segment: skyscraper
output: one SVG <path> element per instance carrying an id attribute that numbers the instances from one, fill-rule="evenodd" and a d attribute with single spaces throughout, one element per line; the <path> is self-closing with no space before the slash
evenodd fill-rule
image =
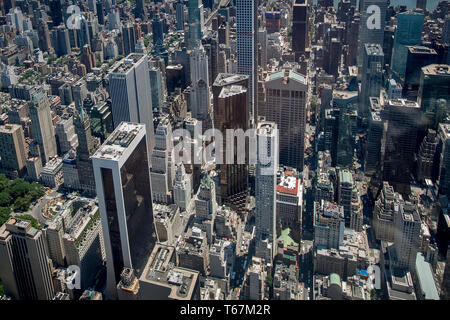
<path id="1" fill-rule="evenodd" d="M 191 81 L 190 102 L 192 117 L 202 121 L 203 129 L 204 131 L 210 127 L 210 117 L 211 101 L 209 83 L 208 60 L 206 53 L 200 41 L 190 54 L 190 75 Z"/>
<path id="2" fill-rule="evenodd" d="M 122 25 L 122 32 L 124 48 L 124 55 L 126 56 L 136 51 L 135 49 L 136 43 L 136 39 L 135 30 L 133 24 L 129 21 Z"/>
<path id="3" fill-rule="evenodd" d="M 396 253 L 396 259 L 395 263 L 396 267 L 409 269 L 411 271 L 415 270 L 416 255 L 420 247 L 421 221 L 419 213 L 416 205 L 409 202 L 401 203 L 399 210 L 396 214 L 394 220 L 395 224 L 394 241 L 394 245 Z"/>
<path id="4" fill-rule="evenodd" d="M 370 97 L 370 109 L 368 121 L 368 126 L 367 141 L 364 166 L 364 172 L 367 174 L 373 174 L 377 172 L 381 166 L 381 145 L 383 134 L 383 122 L 381 114 L 383 108 L 380 103 L 380 98 Z"/>
<path id="5" fill-rule="evenodd" d="M 358 48 L 357 63 L 360 73 L 363 62 L 363 57 L 365 49 L 365 44 L 379 44 L 382 48 L 384 40 L 384 31 L 386 16 L 387 4 L 387 0 L 360 0 L 360 7 L 361 17 L 359 25 L 359 35 Z M 373 8 L 379 8 L 379 15 L 376 14 L 378 10 Z"/>
<path id="6" fill-rule="evenodd" d="M 174 203 L 182 209 L 186 210 L 188 207 L 191 200 L 192 184 L 191 180 L 191 176 L 186 173 L 184 165 L 181 164 L 176 167 L 176 173 L 173 190 Z"/>
<path id="7" fill-rule="evenodd" d="M 69 38 L 69 34 L 68 30 L 65 26 L 61 25 L 57 27 L 56 27 L 54 31 L 55 37 L 56 37 L 55 46 L 55 53 L 59 56 L 57 57 L 72 53 L 71 52 L 71 48 Z"/>
<path id="8" fill-rule="evenodd" d="M 350 220 L 352 208 L 352 192 L 355 186 L 353 181 L 353 177 L 351 172 L 347 169 L 342 169 L 344 170 L 339 170 L 338 179 L 338 201 L 339 205 L 343 207 L 345 220 L 345 226 L 348 227 L 350 226 Z"/>
<path id="9" fill-rule="evenodd" d="M 249 76 L 248 99 L 250 106 L 249 110 L 250 114 L 250 119 L 256 120 L 258 113 L 256 92 L 257 88 L 257 41 L 258 19 L 257 21 L 258 2 L 251 0 L 236 0 L 236 27 L 237 49 L 237 73 Z"/>
<path id="10" fill-rule="evenodd" d="M 289 65 L 281 70 L 271 74 L 267 78 L 265 82 L 266 96 L 266 120 L 276 122 L 279 130 L 280 148 L 280 164 L 297 168 L 300 172 L 303 171 L 304 143 L 304 138 L 306 123 L 306 115 L 308 88 L 307 78 L 293 70 Z"/>
<path id="11" fill-rule="evenodd" d="M 74 119 L 75 131 L 78 137 L 77 156 L 77 167 L 80 186 L 82 191 L 91 196 L 95 196 L 95 184 L 91 157 L 95 150 L 96 145 L 91 133 L 90 119 L 81 106 L 75 115 Z"/>
<path id="12" fill-rule="evenodd" d="M 421 72 L 419 88 L 417 101 L 420 106 L 422 115 L 423 134 L 426 134 L 424 129 L 429 128 L 437 129 L 439 123 L 445 118 L 450 100 L 450 66 L 441 64 L 431 64 L 422 68 Z M 442 98 L 444 100 L 442 108 L 439 102 Z"/>
<path id="13" fill-rule="evenodd" d="M 124 267 L 134 269 L 139 276 L 142 272 L 154 242 L 152 234 L 153 226 L 152 200 L 151 193 L 148 158 L 147 154 L 150 150 L 147 146 L 147 142 L 145 125 L 122 122 L 93 156 L 93 163 L 96 188 L 99 204 L 107 262 L 107 285 L 106 294 L 110 297 L 116 297 L 116 285 L 120 280 L 120 275 Z"/>
<path id="14" fill-rule="evenodd" d="M 426 10 L 427 2 L 427 0 L 417 0 L 416 3 L 416 7 L 422 9 L 422 10 Z"/>
<path id="15" fill-rule="evenodd" d="M 123 59 L 114 66 L 109 74 L 109 85 L 111 101 L 111 107 L 115 129 L 122 121 L 128 121 L 141 123 L 146 125 L 146 132 L 147 144 L 149 148 L 150 155 L 153 148 L 153 134 L 154 130 L 153 123 L 152 106 L 150 89 L 150 81 L 147 56 L 144 54 L 134 53 Z"/>
<path id="16" fill-rule="evenodd" d="M 308 5 L 305 3 L 300 4 L 296 2 L 293 7 L 292 26 L 292 38 L 291 43 L 292 49 L 296 55 L 296 58 L 300 54 L 305 52 L 305 51 L 309 46 L 309 28 Z"/>
<path id="17" fill-rule="evenodd" d="M 394 241 L 395 225 L 394 221 L 395 215 L 398 214 L 401 203 L 403 203 L 403 199 L 401 195 L 393 190 L 395 189 L 384 180 L 381 191 L 375 203 L 373 214 L 373 226 L 377 241 L 380 240 L 392 242 Z"/>
<path id="18" fill-rule="evenodd" d="M 244 75 L 228 74 L 220 73 L 214 81 L 212 89 L 213 93 L 214 123 L 214 128 L 222 132 L 224 140 L 226 140 L 226 129 L 241 129 L 245 132 L 249 126 L 247 98 L 249 77 Z M 220 184 L 218 192 L 220 201 L 231 202 L 234 195 L 238 197 L 247 189 L 247 166 L 244 164 L 237 164 L 236 158 L 237 146 L 234 146 L 233 155 L 233 164 L 226 164 L 226 154 L 223 154 L 223 165 L 220 165 Z M 222 149 L 228 151 L 228 147 L 225 142 Z"/>
<path id="19" fill-rule="evenodd" d="M 369 97 L 379 97 L 382 84 L 382 76 L 384 53 L 381 45 L 377 44 L 365 44 L 361 72 L 362 77 L 360 99 L 360 112 L 362 116 L 367 118 L 369 116 L 370 102 Z"/>
<path id="20" fill-rule="evenodd" d="M 439 127 L 438 136 L 439 134 L 438 152 L 440 152 L 439 173 L 437 184 L 438 184 L 439 195 L 447 195 L 447 197 L 450 197 L 450 124 L 444 123 L 438 125 Z"/>
<path id="21" fill-rule="evenodd" d="M 42 231 L 36 229 L 32 227 L 31 222 L 14 218 L 10 218 L 4 225 L 0 227 L 0 277 L 4 286 L 5 292 L 8 296 L 19 300 L 51 300 L 54 296 L 54 291 L 50 269 L 50 259 L 47 257 L 45 240 Z"/>
<path id="22" fill-rule="evenodd" d="M 223 163 L 220 167 L 220 187 L 219 192 L 221 200 L 230 203 L 237 205 L 240 201 L 243 208 L 244 207 L 247 193 L 247 162 L 247 156 L 245 156 L 245 163 L 238 163 L 238 153 L 242 153 L 242 150 L 238 150 L 238 146 L 227 144 L 226 131 L 227 129 L 237 130 L 241 129 L 244 133 L 248 128 L 247 90 L 244 86 L 232 85 L 233 86 L 223 87 L 218 97 L 218 104 L 215 108 L 215 123 L 214 127 L 222 132 L 225 139 L 222 150 L 227 152 L 222 155 Z M 247 155 L 246 147 L 244 146 L 245 155 Z"/>
<path id="23" fill-rule="evenodd" d="M 256 203 L 255 214 L 256 240 L 257 251 L 256 255 L 267 259 L 271 262 L 276 253 L 276 193 L 279 149 L 278 148 L 278 133 L 277 124 L 273 122 L 263 121 L 259 121 L 256 132 L 257 144 L 256 181 L 255 201 Z"/>
<path id="24" fill-rule="evenodd" d="M 4 126 L 0 126 L 0 171 L 6 171 L 6 173 L 14 175 L 19 175 L 23 174 L 26 166 L 26 147 L 24 135 L 23 130 L 21 126 L 17 124 L 8 124 Z"/>
<path id="25" fill-rule="evenodd" d="M 164 87 L 162 87 L 166 84 L 163 82 L 163 75 L 160 69 L 156 67 L 150 67 L 149 71 L 150 75 L 150 86 L 152 103 L 152 107 L 156 109 L 156 108 L 160 109 L 163 107 L 163 103 L 165 98 L 164 93 Z"/>
<path id="26" fill-rule="evenodd" d="M 334 248 L 338 249 L 343 242 L 345 225 L 344 218 L 344 210 L 343 206 L 322 199 L 321 202 L 314 202 L 313 224 L 314 228 L 314 247 L 324 247 L 328 249 Z"/>
<path id="27" fill-rule="evenodd" d="M 153 43 L 155 46 L 159 45 L 163 45 L 164 36 L 163 29 L 163 24 L 161 19 L 159 13 L 158 13 L 154 15 L 152 22 Z"/>
<path id="28" fill-rule="evenodd" d="M 194 49 L 199 41 L 201 41 L 203 36 L 203 31 L 202 33 L 204 23 L 203 6 L 202 0 L 188 0 L 188 37 L 187 41 L 189 49 Z"/>
<path id="29" fill-rule="evenodd" d="M 135 18 L 139 18 L 143 20 L 146 20 L 147 18 L 147 11 L 145 5 L 145 0 L 137 0 L 136 2 L 135 11 L 134 16 L 135 14 Z"/>
<path id="30" fill-rule="evenodd" d="M 184 1 L 180 1 L 175 4 L 176 13 L 176 30 L 184 30 L 185 16 L 185 6 L 183 2 Z"/>
<path id="31" fill-rule="evenodd" d="M 418 91 L 420 84 L 420 79 L 422 67 L 432 64 L 436 63 L 438 60 L 438 55 L 434 49 L 423 46 L 408 46 L 407 51 L 406 64 L 403 89 L 404 94 L 412 99 L 416 99 Z"/>
<path id="32" fill-rule="evenodd" d="M 405 76 L 408 50 L 407 45 L 420 45 L 421 41 L 424 18 L 424 14 L 412 11 L 411 11 L 398 14 L 398 19 L 397 28 L 395 33 L 391 64 L 391 68 L 394 74 L 399 78 L 404 78 Z"/>
<path id="33" fill-rule="evenodd" d="M 41 18 L 39 20 L 37 28 L 39 37 L 39 48 L 44 52 L 51 52 L 53 49 L 51 45 L 51 40 L 48 25 L 46 21 L 45 20 Z"/>
<path id="34" fill-rule="evenodd" d="M 30 107 L 30 114 L 32 134 L 33 137 L 40 149 L 40 153 L 43 166 L 46 164 L 49 158 L 57 155 L 57 149 L 55 135 L 55 130 L 53 126 L 49 99 L 45 92 L 42 90 L 37 92 L 33 95 Z"/>
<path id="35" fill-rule="evenodd" d="M 173 148 L 172 127 L 168 117 L 164 117 L 159 123 L 155 135 L 155 145 L 152 154 L 151 182 L 152 186 L 152 198 L 155 203 L 169 204 L 171 201 L 171 197 L 170 192 L 173 188 L 173 180 L 175 177 L 174 159 Z"/>
<path id="36" fill-rule="evenodd" d="M 418 103 L 402 99 L 389 100 L 383 113 L 388 124 L 385 127 L 385 133 L 386 139 L 385 144 L 383 170 L 383 180 L 388 182 L 393 185 L 395 190 L 400 193 L 405 194 L 409 193 L 410 185 L 409 185 L 413 168 L 416 143 L 418 128 L 418 122 L 420 109 Z"/>
<path id="37" fill-rule="evenodd" d="M 425 182 L 425 179 L 431 179 L 433 175 L 433 171 L 436 149 L 438 142 L 438 138 L 436 130 L 429 129 L 425 137 L 420 145 L 419 150 L 417 156 L 417 177 L 419 181 Z"/>

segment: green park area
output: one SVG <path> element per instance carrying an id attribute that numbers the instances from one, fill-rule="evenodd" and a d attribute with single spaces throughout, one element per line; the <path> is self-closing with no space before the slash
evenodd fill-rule
<path id="1" fill-rule="evenodd" d="M 28 211 L 32 202 L 40 198 L 45 194 L 45 190 L 43 186 L 35 182 L 31 183 L 19 178 L 12 180 L 7 178 L 4 174 L 0 174 L 0 226 L 7 221 L 12 211 L 20 212 L 24 212 Z M 37 223 L 33 217 L 26 215 L 19 217 L 23 219 L 30 220 L 33 224 Z"/>

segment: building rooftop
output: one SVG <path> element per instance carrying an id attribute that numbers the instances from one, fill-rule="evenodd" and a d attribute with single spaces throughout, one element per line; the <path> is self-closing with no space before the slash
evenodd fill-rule
<path id="1" fill-rule="evenodd" d="M 118 160 L 123 154 L 126 149 L 141 130 L 145 130 L 145 125 L 136 123 L 122 122 L 114 131 L 108 138 L 102 146 L 101 145 L 92 157 L 103 159 L 114 160 Z"/>
<path id="2" fill-rule="evenodd" d="M 291 246 L 298 246 L 298 242 L 297 244 L 290 236 L 291 230 L 290 228 L 285 228 L 287 229 L 282 230 L 282 232 L 278 239 L 276 240 L 281 241 L 282 241 L 284 245 L 284 247 Z"/>
<path id="3" fill-rule="evenodd" d="M 423 46 L 407 46 L 409 52 L 415 54 L 437 54 L 435 50 L 434 49 Z"/>
<path id="4" fill-rule="evenodd" d="M 227 85 L 250 78 L 246 75 L 242 75 L 227 73 L 219 73 L 216 78 L 213 85 L 216 86 L 222 86 Z"/>
<path id="5" fill-rule="evenodd" d="M 433 76 L 450 76 L 450 65 L 440 64 L 432 64 L 430 65 L 429 65 L 422 67 L 422 72 L 426 75 Z"/>
<path id="6" fill-rule="evenodd" d="M 356 91 L 338 90 L 334 90 L 336 91 L 333 91 L 333 99 L 339 99 L 346 100 L 354 98 L 357 98 L 358 94 L 358 92 Z"/>
<path id="7" fill-rule="evenodd" d="M 299 194 L 298 193 L 299 189 L 301 189 L 300 181 L 301 180 L 296 177 L 288 175 L 285 175 L 287 174 L 281 176 L 281 180 L 279 184 L 276 186 L 277 192 L 290 194 L 295 195 Z"/>
<path id="8" fill-rule="evenodd" d="M 388 105 L 391 106 L 396 106 L 396 107 L 400 106 L 412 108 L 420 108 L 419 104 L 415 101 L 408 100 L 406 99 L 391 99 L 389 100 L 388 101 Z"/>
<path id="9" fill-rule="evenodd" d="M 136 65 L 139 61 L 145 57 L 145 54 L 137 53 L 132 53 L 126 57 L 116 63 L 113 67 L 111 72 L 109 73 L 113 74 L 115 73 L 124 74 L 126 73 Z"/>
<path id="10" fill-rule="evenodd" d="M 344 211 L 343 206 L 338 205 L 337 203 L 324 200 L 321 201 L 320 211 L 318 215 L 317 216 L 316 214 L 317 220 L 332 219 L 343 219 L 344 215 Z"/>
<path id="11" fill-rule="evenodd" d="M 353 177 L 350 171 L 348 170 L 339 170 L 339 179 L 340 183 L 351 184 L 353 184 Z"/>
<path id="12" fill-rule="evenodd" d="M 176 267 L 173 261 L 175 251 L 175 247 L 167 246 L 160 244 L 156 244 L 144 270 L 139 280 L 141 282 L 146 282 L 170 288 L 169 298 L 181 300 L 190 300 L 193 294 L 199 273 L 196 271 L 184 268 Z"/>
<path id="13" fill-rule="evenodd" d="M 271 81 L 281 78 L 285 78 L 284 77 L 306 84 L 306 78 L 302 75 L 291 70 L 285 69 L 271 74 L 268 76 L 268 80 Z"/>
<path id="14" fill-rule="evenodd" d="M 430 300 L 440 300 L 439 296 L 433 276 L 433 272 L 429 263 L 425 261 L 424 255 L 419 252 L 416 257 L 416 270 L 421 289 L 425 296 L 425 299 Z"/>
<path id="15" fill-rule="evenodd" d="M 365 46 L 366 54 L 372 56 L 384 56 L 383 49 L 380 44 L 367 43 Z"/>
<path id="16" fill-rule="evenodd" d="M 230 85 L 232 86 L 223 87 L 219 95 L 219 98 L 225 98 L 229 97 L 246 92 L 247 90 L 243 86 L 235 85 Z"/>
<path id="17" fill-rule="evenodd" d="M 15 124 L 7 124 L 3 126 L 0 126 L 0 133 L 5 133 L 10 134 L 16 131 L 21 128 L 21 125 Z"/>

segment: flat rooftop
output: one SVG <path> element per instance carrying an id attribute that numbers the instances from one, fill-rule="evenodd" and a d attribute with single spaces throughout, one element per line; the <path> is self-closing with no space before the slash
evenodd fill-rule
<path id="1" fill-rule="evenodd" d="M 391 99 L 389 100 L 388 101 L 388 105 L 393 106 L 402 106 L 412 108 L 420 108 L 419 104 L 415 101 L 413 101 L 405 99 Z"/>
<path id="2" fill-rule="evenodd" d="M 20 129 L 23 126 L 16 124 L 5 124 L 7 125 L 0 126 L 0 133 L 5 133 L 10 134 Z"/>
<path id="3" fill-rule="evenodd" d="M 219 98 L 225 98 L 244 93 L 247 91 L 245 87 L 237 85 L 230 85 L 232 86 L 223 87 L 219 95 Z"/>
<path id="4" fill-rule="evenodd" d="M 174 261 L 175 249 L 174 247 L 157 244 L 156 245 L 139 280 L 141 282 L 145 282 L 165 287 L 171 288 L 171 290 L 168 297 L 173 299 L 182 300 L 187 300 L 191 299 L 193 294 L 199 273 L 196 271 L 184 268 L 176 267 Z"/>
<path id="5" fill-rule="evenodd" d="M 450 65 L 440 64 L 432 64 L 421 68 L 423 72 L 423 73 L 427 75 L 444 76 L 450 76 Z"/>
<path id="6" fill-rule="evenodd" d="M 145 57 L 145 54 L 137 53 L 132 53 L 118 62 L 114 65 L 112 71 L 109 73 L 126 73 L 136 65 L 139 61 Z"/>
<path id="7" fill-rule="evenodd" d="M 213 85 L 216 86 L 222 86 L 232 84 L 249 78 L 247 75 L 243 75 L 227 73 L 219 73 L 216 78 Z"/>
<path id="8" fill-rule="evenodd" d="M 434 49 L 423 46 L 407 46 L 409 52 L 415 54 L 437 54 L 435 50 Z"/>
<path id="9" fill-rule="evenodd" d="M 145 130 L 145 125 L 141 124 L 126 122 L 122 122 L 114 131 L 108 138 L 104 143 L 95 153 L 92 157 L 103 159 L 114 160 L 118 160 L 123 154 L 123 153 L 130 144 L 141 130 Z"/>
<path id="10" fill-rule="evenodd" d="M 382 47 L 378 44 L 374 44 L 370 43 L 369 44 L 365 44 L 365 48 L 367 55 L 376 56 L 382 56 L 384 55 Z"/>
<path id="11" fill-rule="evenodd" d="M 429 263 L 425 261 L 423 254 L 419 252 L 416 257 L 416 270 L 421 289 L 425 296 L 425 300 L 440 300 L 435 281 L 434 282 L 433 272 Z"/>
<path id="12" fill-rule="evenodd" d="M 288 194 L 297 195 L 299 191 L 299 189 L 301 189 L 300 183 L 300 179 L 296 178 L 297 177 L 286 175 L 282 175 L 280 183 L 276 186 L 277 192 Z"/>

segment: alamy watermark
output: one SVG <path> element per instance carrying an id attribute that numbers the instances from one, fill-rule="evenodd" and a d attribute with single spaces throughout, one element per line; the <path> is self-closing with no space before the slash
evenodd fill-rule
<path id="1" fill-rule="evenodd" d="M 377 289 L 377 290 L 381 289 L 381 274 L 380 267 L 377 265 L 370 265 L 367 270 L 369 274 L 367 285 L 369 289 Z"/>
<path id="2" fill-rule="evenodd" d="M 175 163 L 179 163 L 201 165 L 205 163 L 214 163 L 217 165 L 225 164 L 229 165 L 236 164 L 240 164 L 259 165 L 261 175 L 271 175 L 278 166 L 278 129 L 273 129 L 269 135 L 265 134 L 257 134 L 257 129 L 249 129 L 245 131 L 241 129 L 226 129 L 225 134 L 217 129 L 208 129 L 201 135 L 201 122 L 194 130 L 193 137 L 188 129 L 177 129 L 172 132 L 174 143 L 174 157 Z"/>
<path id="3" fill-rule="evenodd" d="M 369 5 L 367 9 L 366 13 L 369 14 L 368 19 L 367 17 L 366 25 L 369 30 L 372 30 L 377 29 L 377 30 L 381 29 L 381 10 L 379 6 L 377 5 Z"/>
<path id="4" fill-rule="evenodd" d="M 81 21 L 86 19 L 85 15 L 81 11 L 78 5 L 71 5 L 67 7 L 66 13 L 71 16 L 69 16 L 66 22 L 66 25 L 68 29 L 73 30 L 77 30 L 81 29 Z"/>
<path id="5" fill-rule="evenodd" d="M 80 267 L 76 265 L 71 265 L 67 268 L 65 276 L 63 280 L 69 290 L 77 289 L 81 289 L 81 274 Z"/>

